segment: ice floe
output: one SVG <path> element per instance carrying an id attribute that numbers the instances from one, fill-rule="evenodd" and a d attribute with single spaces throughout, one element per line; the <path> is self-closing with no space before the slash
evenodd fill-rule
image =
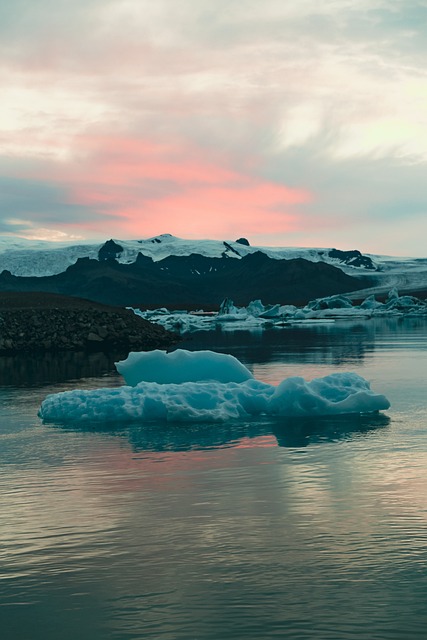
<path id="1" fill-rule="evenodd" d="M 227 297 L 221 304 L 218 313 L 204 312 L 170 311 L 164 308 L 144 311 L 137 309 L 132 309 L 135 313 L 170 330 L 183 334 L 197 331 L 219 329 L 224 331 L 240 329 L 257 330 L 270 327 L 278 328 L 306 322 L 358 318 L 365 319 L 388 316 L 427 316 L 427 302 L 414 296 L 399 296 L 397 289 L 392 289 L 384 302 L 379 302 L 372 294 L 357 306 L 350 298 L 343 295 L 335 295 L 310 301 L 306 306 L 299 308 L 293 305 L 265 305 L 259 300 L 251 301 L 247 307 L 238 307 Z"/>
<path id="2" fill-rule="evenodd" d="M 222 422 L 260 416 L 292 416 L 296 417 L 353 414 L 385 410 L 391 405 L 385 396 L 372 391 L 368 381 L 354 373 L 337 373 L 307 382 L 302 377 L 290 377 L 276 386 L 254 379 L 249 370 L 234 357 L 209 351 L 197 352 L 178 350 L 169 354 L 157 350 L 149 353 L 131 353 L 126 360 L 118 363 L 118 367 L 133 386 L 92 390 L 75 390 L 49 395 L 42 404 L 38 415 L 46 422 L 77 423 L 137 421 L 148 422 Z"/>

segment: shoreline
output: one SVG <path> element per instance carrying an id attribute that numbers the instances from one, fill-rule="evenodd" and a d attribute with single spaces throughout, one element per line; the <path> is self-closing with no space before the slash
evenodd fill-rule
<path id="1" fill-rule="evenodd" d="M 54 294 L 5 292 L 0 294 L 0 354 L 5 355 L 20 353 L 34 353 L 76 351 L 96 352 L 103 351 L 149 350 L 159 348 L 167 348 L 179 342 L 179 336 L 137 316 L 131 311 L 123 308 L 104 305 L 87 300 Z"/>

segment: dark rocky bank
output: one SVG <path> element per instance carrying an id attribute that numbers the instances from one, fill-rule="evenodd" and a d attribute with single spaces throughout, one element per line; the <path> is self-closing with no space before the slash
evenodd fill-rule
<path id="1" fill-rule="evenodd" d="M 113 351 L 149 350 L 157 348 L 167 348 L 178 341 L 177 336 L 137 316 L 131 311 L 122 308 L 103 305 L 82 299 L 44 293 L 9 293 L 0 293 L 0 353 L 34 352 L 39 351 Z"/>

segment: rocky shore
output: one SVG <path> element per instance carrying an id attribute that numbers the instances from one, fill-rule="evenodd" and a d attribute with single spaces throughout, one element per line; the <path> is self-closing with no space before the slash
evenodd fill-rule
<path id="1" fill-rule="evenodd" d="M 177 336 L 137 316 L 130 311 L 119 307 L 111 307 L 76 298 L 44 293 L 0 293 L 0 353 L 60 351 L 105 351 L 148 350 L 158 348 L 167 348 L 178 341 Z"/>

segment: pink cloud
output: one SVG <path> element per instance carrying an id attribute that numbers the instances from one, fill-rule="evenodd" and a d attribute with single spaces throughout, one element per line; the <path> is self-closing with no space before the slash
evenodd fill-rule
<path id="1" fill-rule="evenodd" d="M 185 237 L 231 237 L 237 234 L 260 234 L 268 227 L 270 233 L 281 233 L 299 228 L 298 206 L 310 201 L 312 197 L 308 190 L 289 187 L 266 180 L 256 174 L 256 158 L 245 158 L 240 169 L 232 168 L 225 158 L 187 144 L 165 143 L 118 137 L 83 137 L 76 140 L 79 159 L 59 166 L 48 176 L 67 188 L 70 204 L 83 206 L 111 218 L 101 225 L 118 226 L 115 235 L 141 237 L 166 232 Z M 99 224 L 89 220 L 83 226 L 89 231 L 101 231 Z"/>

